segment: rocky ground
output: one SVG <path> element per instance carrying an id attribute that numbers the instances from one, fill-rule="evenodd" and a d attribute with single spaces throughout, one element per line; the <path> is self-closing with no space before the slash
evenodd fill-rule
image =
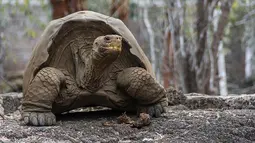
<path id="1" fill-rule="evenodd" d="M 81 142 L 89 143 L 100 142 L 109 142 L 113 143 L 118 142 L 122 143 L 145 142 L 175 142 L 218 142 L 225 142 L 250 143 L 255 142 L 255 95 L 230 96 L 224 97 L 193 94 L 185 95 L 187 96 L 186 100 L 182 101 L 182 105 L 170 106 L 167 112 L 162 117 L 152 119 L 150 125 L 142 128 L 141 129 L 133 128 L 128 124 L 117 124 L 117 117 L 123 113 L 109 110 L 86 112 L 80 112 L 65 114 L 57 117 L 58 121 L 56 126 L 48 127 L 38 127 L 24 126 L 19 122 L 20 115 L 18 109 L 20 104 L 19 101 L 22 96 L 21 94 L 13 93 L 8 94 L 0 95 L 0 115 L 5 118 L 0 120 L 0 142 L 22 142 L 26 143 L 31 142 L 68 142 L 72 143 Z M 126 114 L 136 120 L 136 116 L 130 113 Z"/>

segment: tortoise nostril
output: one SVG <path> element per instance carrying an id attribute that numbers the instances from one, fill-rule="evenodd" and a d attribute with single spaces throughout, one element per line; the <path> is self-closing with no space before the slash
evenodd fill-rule
<path id="1" fill-rule="evenodd" d="M 116 37 L 118 38 L 116 39 L 121 41 L 123 39 L 120 37 Z"/>
<path id="2" fill-rule="evenodd" d="M 110 37 L 109 36 L 105 36 L 105 38 L 103 38 L 107 41 L 111 40 L 110 39 Z"/>

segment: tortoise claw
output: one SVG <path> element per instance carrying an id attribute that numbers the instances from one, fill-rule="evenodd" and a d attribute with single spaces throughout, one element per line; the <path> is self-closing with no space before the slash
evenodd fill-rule
<path id="1" fill-rule="evenodd" d="M 22 114 L 22 118 L 25 125 L 40 126 L 48 126 L 55 125 L 56 123 L 56 119 L 55 115 L 51 112 L 25 112 Z"/>
<path id="2" fill-rule="evenodd" d="M 152 105 L 146 106 L 139 106 L 137 111 L 138 115 L 141 113 L 146 113 L 150 115 L 152 117 L 156 117 L 156 118 L 161 116 L 162 113 L 166 112 L 165 109 L 164 105 L 160 103 L 157 103 Z"/>

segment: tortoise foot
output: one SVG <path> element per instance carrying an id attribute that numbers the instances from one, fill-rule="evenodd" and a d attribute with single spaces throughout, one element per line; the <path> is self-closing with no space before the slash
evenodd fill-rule
<path id="1" fill-rule="evenodd" d="M 24 124 L 28 125 L 37 126 L 48 126 L 55 125 L 56 123 L 56 119 L 55 115 L 51 112 L 24 112 L 22 115 L 22 116 L 24 123 Z"/>
<path id="2" fill-rule="evenodd" d="M 146 106 L 139 106 L 137 111 L 138 115 L 141 113 L 146 113 L 150 115 L 152 117 L 156 117 L 156 118 L 161 116 L 161 114 L 166 112 L 166 111 L 165 107 L 166 109 L 165 103 L 164 105 L 161 101 L 160 103 L 158 103 Z"/>

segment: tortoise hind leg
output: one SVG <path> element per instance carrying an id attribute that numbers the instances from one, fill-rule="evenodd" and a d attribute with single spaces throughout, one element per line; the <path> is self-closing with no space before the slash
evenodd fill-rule
<path id="1" fill-rule="evenodd" d="M 53 102 L 55 100 L 59 93 L 61 84 L 64 82 L 64 74 L 60 71 L 54 68 L 48 67 L 40 70 L 30 84 L 22 102 L 22 117 L 24 121 L 25 124 L 33 125 L 37 126 L 52 125 L 56 123 L 56 119 L 55 115 L 51 112 Z"/>
<path id="2" fill-rule="evenodd" d="M 121 72 L 120 72 L 117 78 L 117 84 L 121 89 L 125 90 L 128 94 L 129 95 L 137 101 L 138 105 L 137 109 L 138 113 L 142 112 L 146 112 L 152 116 L 158 117 L 162 114 L 161 113 L 165 112 L 165 107 L 168 105 L 165 89 L 157 82 L 155 78 L 152 77 L 150 73 L 148 73 L 145 69 L 137 67 L 134 67 L 125 69 Z"/>

